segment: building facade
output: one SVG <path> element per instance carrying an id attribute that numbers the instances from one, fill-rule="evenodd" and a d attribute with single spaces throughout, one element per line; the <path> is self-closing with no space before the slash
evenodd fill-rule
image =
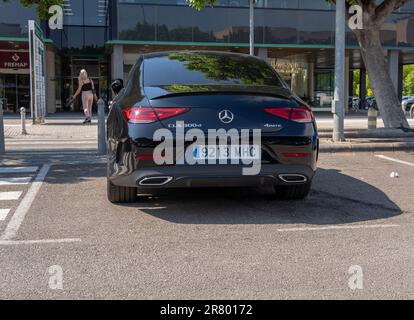
<path id="1" fill-rule="evenodd" d="M 143 53 L 156 51 L 193 49 L 214 50 L 249 53 L 249 0 L 219 0 L 217 6 L 200 12 L 188 7 L 185 0 L 64 0 L 64 30 L 49 30 L 47 21 L 38 21 L 46 34 L 47 107 L 49 113 L 71 110 L 80 111 L 80 101 L 67 105 L 68 100 L 77 87 L 77 77 L 80 69 L 85 68 L 95 83 L 99 95 L 106 100 L 112 99 L 109 85 L 112 79 L 125 78 L 139 55 Z M 324 0 L 259 0 L 255 9 L 255 38 L 256 54 L 274 66 L 297 94 L 312 104 L 315 109 L 329 110 L 333 94 L 334 76 L 335 7 Z M 13 0 L 7 3 L 0 2 L 0 96 L 3 100 L 6 112 L 17 112 L 21 107 L 30 108 L 27 20 L 36 18 L 36 8 L 24 8 L 18 1 Z M 385 52 L 388 57 L 391 76 L 400 95 L 402 90 L 402 65 L 414 63 L 414 0 L 392 14 L 384 26 L 381 34 Z M 349 95 L 353 94 L 353 70 L 361 70 L 361 83 L 365 80 L 364 66 L 356 40 L 350 29 L 346 31 L 347 55 L 346 61 Z M 364 89 L 359 93 L 364 96 Z"/>

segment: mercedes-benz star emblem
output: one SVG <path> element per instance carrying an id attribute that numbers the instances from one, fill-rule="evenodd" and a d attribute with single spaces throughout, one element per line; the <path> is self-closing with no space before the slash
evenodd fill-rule
<path id="1" fill-rule="evenodd" d="M 231 111 L 227 110 L 224 110 L 219 113 L 219 118 L 222 123 L 227 124 L 231 123 L 234 119 L 234 115 Z"/>

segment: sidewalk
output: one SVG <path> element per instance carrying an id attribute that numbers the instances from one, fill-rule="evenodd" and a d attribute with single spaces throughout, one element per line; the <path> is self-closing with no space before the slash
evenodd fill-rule
<path id="1" fill-rule="evenodd" d="M 316 114 L 316 118 L 317 122 L 320 139 L 320 149 L 322 153 L 355 152 L 381 152 L 410 151 L 414 151 L 414 132 L 403 132 L 402 130 L 386 129 L 382 120 L 379 116 L 377 124 L 378 129 L 374 130 L 367 130 L 368 124 L 367 116 L 363 114 L 346 115 L 345 124 L 345 142 L 334 143 L 332 140 L 333 126 L 333 122 L 332 115 L 328 114 Z M 408 119 L 410 126 L 414 129 L 414 119 Z"/>
<path id="2" fill-rule="evenodd" d="M 78 119 L 47 119 L 46 124 L 38 125 L 34 125 L 27 123 L 26 127 L 27 135 L 22 135 L 19 120 L 9 119 L 5 120 L 5 127 L 4 125 L 5 137 L 6 155 L 12 153 L 38 155 L 42 153 L 46 153 L 58 155 L 65 155 L 66 158 L 68 154 L 85 155 L 97 155 L 97 123 L 96 119 L 91 125 L 82 125 L 83 119 L 79 117 Z"/>
<path id="3" fill-rule="evenodd" d="M 96 119 L 91 125 L 82 125 L 83 118 L 73 119 L 47 119 L 46 124 L 38 125 L 33 125 L 27 122 L 26 127 L 27 135 L 21 135 L 21 128 L 20 121 L 7 119 L 5 122 L 5 138 L 8 139 L 61 139 L 76 139 L 80 140 L 85 139 L 97 139 L 97 123 Z"/>
<path id="4" fill-rule="evenodd" d="M 97 147 L 97 120 L 95 119 L 91 125 L 82 125 L 83 118 L 79 115 L 70 115 L 70 117 L 51 117 L 47 119 L 46 124 L 40 125 L 32 125 L 28 120 L 27 125 L 27 131 L 28 135 L 21 135 L 20 120 L 12 118 L 5 118 L 5 128 L 6 150 L 9 152 L 26 152 L 30 151 L 35 152 L 60 150 L 75 152 L 79 151 L 95 154 Z M 320 148 L 322 153 L 337 152 L 374 152 L 407 150 L 414 151 L 414 133 L 405 133 L 400 130 L 390 133 L 384 129 L 373 131 L 367 131 L 367 118 L 361 115 L 348 117 L 345 122 L 345 127 L 347 142 L 335 143 L 331 142 L 333 124 L 332 116 L 326 114 L 322 115 L 316 115 L 321 144 Z M 383 122 L 379 120 L 379 128 L 383 127 Z M 414 129 L 414 121 L 410 119 L 410 124 Z"/>
<path id="5" fill-rule="evenodd" d="M 363 115 L 357 114 L 359 115 L 347 115 L 345 119 L 345 131 L 367 130 L 368 126 L 368 122 L 367 115 Z M 315 114 L 319 132 L 332 131 L 333 127 L 333 118 L 332 114 Z M 381 118 L 379 116 L 377 123 L 377 128 L 384 128 L 384 124 Z M 414 128 L 414 119 L 407 119 L 412 128 Z"/>
<path id="6" fill-rule="evenodd" d="M 320 153 L 332 153 L 375 152 L 389 152 L 406 151 L 410 151 L 414 152 L 414 134 L 413 137 L 407 138 L 381 138 L 383 139 L 368 138 L 348 139 L 344 142 L 338 142 L 334 143 L 329 139 L 320 139 Z"/>

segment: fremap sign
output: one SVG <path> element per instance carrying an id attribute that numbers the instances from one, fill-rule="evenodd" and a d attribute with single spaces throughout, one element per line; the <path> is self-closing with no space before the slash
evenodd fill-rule
<path id="1" fill-rule="evenodd" d="M 28 23 L 29 27 L 29 32 L 30 76 L 31 100 L 31 109 L 33 121 L 35 123 L 43 123 L 46 115 L 46 87 L 45 64 L 45 46 L 43 40 L 44 38 L 42 30 L 36 22 L 30 19 Z"/>
<path id="2" fill-rule="evenodd" d="M 29 53 L 27 52 L 15 52 L 11 51 L 9 52 L 5 51 L 7 52 L 0 52 L 0 69 L 11 69 L 16 70 L 25 69 L 29 69 Z"/>

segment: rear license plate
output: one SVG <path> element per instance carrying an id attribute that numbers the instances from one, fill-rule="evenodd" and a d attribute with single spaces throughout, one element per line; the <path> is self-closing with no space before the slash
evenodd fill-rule
<path id="1" fill-rule="evenodd" d="M 261 147 L 258 145 L 219 145 L 212 145 L 208 146 L 204 145 L 195 145 L 193 151 L 195 160 L 260 160 L 261 156 Z"/>

